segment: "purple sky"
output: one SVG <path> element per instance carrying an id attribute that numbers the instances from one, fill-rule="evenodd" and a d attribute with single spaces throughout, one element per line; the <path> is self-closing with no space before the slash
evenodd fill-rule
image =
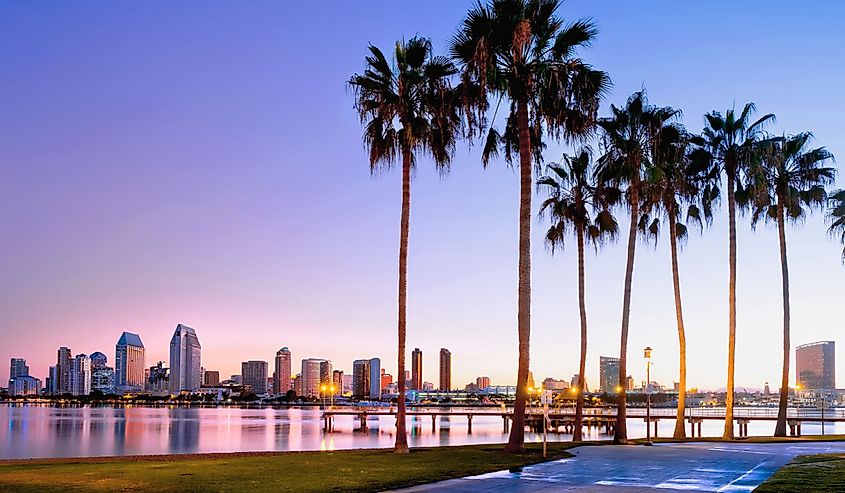
<path id="1" fill-rule="evenodd" d="M 396 267 L 401 175 L 395 171 L 371 178 L 345 79 L 362 68 L 368 42 L 387 49 L 399 38 L 425 34 L 442 50 L 470 2 L 434 2 L 338 2 L 329 6 L 287 2 L 3 3 L 0 7 L 0 246 L 0 379 L 6 381 L 9 357 L 26 357 L 33 374 L 43 379 L 61 344 L 78 353 L 104 352 L 113 360 L 115 342 L 123 329 L 139 333 L 147 348 L 148 366 L 167 357 L 168 343 L 177 322 L 195 327 L 203 347 L 203 367 L 238 374 L 241 360 L 270 359 L 279 347 L 290 346 L 295 358 L 324 357 L 348 371 L 354 358 L 380 356 L 388 371 L 395 372 Z M 704 112 L 754 100 L 761 112 L 777 113 L 775 132 L 814 131 L 818 143 L 843 158 L 845 65 L 841 64 L 843 3 L 828 0 L 799 6 L 791 2 L 625 2 L 568 0 L 560 12 L 567 19 L 592 16 L 602 32 L 583 58 L 609 73 L 615 86 L 607 102 L 622 103 L 629 93 L 646 86 L 652 103 L 682 108 L 688 128 L 700 131 Z M 453 382 L 457 387 L 486 374 L 498 385 L 515 382 L 517 175 L 500 162 L 483 171 L 476 149 L 460 148 L 449 176 L 443 179 L 422 159 L 412 189 L 408 351 L 419 346 L 424 352 L 424 379 L 437 383 L 437 350 L 446 346 L 453 353 Z M 737 376 L 739 386 L 759 387 L 779 379 L 781 314 L 778 252 L 774 228 L 763 226 L 752 234 L 747 217 L 740 220 Z M 680 260 L 688 333 L 690 386 L 713 388 L 724 385 L 727 325 L 727 243 L 725 211 L 721 209 L 711 230 L 692 234 Z M 570 378 L 577 368 L 578 327 L 574 251 L 550 257 L 541 241 L 543 226 L 534 223 L 532 369 L 536 377 Z M 825 237 L 823 220 L 818 215 L 788 234 L 791 271 L 794 344 L 839 338 L 842 322 L 834 309 L 843 298 L 841 247 Z M 629 347 L 633 377 L 642 380 L 641 347 L 654 347 L 656 379 L 670 384 L 677 371 L 677 349 L 668 254 L 663 241 L 657 249 L 640 243 L 636 266 Z M 590 333 L 587 383 L 598 385 L 598 355 L 617 355 L 625 244 L 619 243 L 587 257 Z M 551 145 L 545 156 L 556 162 L 564 148 Z"/>

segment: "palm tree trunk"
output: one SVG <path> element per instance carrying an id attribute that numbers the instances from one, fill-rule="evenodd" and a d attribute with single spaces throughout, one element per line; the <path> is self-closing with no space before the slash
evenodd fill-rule
<path id="1" fill-rule="evenodd" d="M 790 318 L 789 285 L 787 257 L 783 200 L 778 196 L 777 216 L 782 276 L 783 314 L 783 361 L 777 421 L 774 436 L 786 437 L 789 379 L 790 355 Z"/>
<path id="2" fill-rule="evenodd" d="M 581 343 L 580 354 L 578 388 L 576 399 L 576 406 L 573 441 L 578 442 L 582 441 L 582 426 L 584 398 L 585 369 L 587 354 L 587 317 L 585 303 L 585 275 L 584 252 L 584 226 L 580 224 L 577 228 L 578 254 L 578 293 L 581 330 L 580 341 Z"/>
<path id="3" fill-rule="evenodd" d="M 736 332 L 736 214 L 735 181 L 736 171 L 735 166 L 729 165 L 727 169 L 729 227 L 729 328 L 727 382 L 726 395 L 726 406 L 723 439 L 734 439 L 733 411 L 734 403 L 734 388 Z"/>
<path id="4" fill-rule="evenodd" d="M 517 122 L 519 138 L 520 173 L 519 243 L 518 268 L 518 369 L 516 391 L 516 400 L 514 406 L 513 421 L 505 451 L 511 453 L 524 453 L 524 428 L 529 366 L 530 313 L 531 299 L 530 270 L 531 266 L 530 257 L 531 193 L 533 172 L 532 167 L 527 104 L 524 100 L 517 103 Z"/>
<path id="5" fill-rule="evenodd" d="M 619 366 L 619 384 L 623 390 L 619 395 L 617 407 L 617 415 L 614 439 L 614 444 L 622 444 L 627 443 L 626 402 L 627 352 L 628 331 L 630 315 L 631 293 L 639 212 L 639 200 L 638 196 L 639 178 L 635 177 L 632 181 L 629 190 L 629 197 L 631 213 L 627 251 L 627 258 L 624 288 L 621 335 Z"/>
<path id="6" fill-rule="evenodd" d="M 685 409 L 686 387 L 686 342 L 682 308 L 679 275 L 679 268 L 677 250 L 677 225 L 675 221 L 676 214 L 674 204 L 670 204 L 669 209 L 669 229 L 675 308 L 679 342 L 679 388 L 677 412 L 673 438 L 685 438 Z"/>
<path id="7" fill-rule="evenodd" d="M 402 198 L 401 224 L 400 229 L 399 272 L 399 289 L 398 300 L 399 304 L 398 319 L 398 399 L 396 429 L 397 434 L 395 442 L 394 453 L 404 454 L 409 452 L 407 441 L 406 426 L 405 393 L 405 379 L 406 314 L 407 300 L 407 265 L 409 234 L 410 196 L 411 149 L 403 149 Z"/>

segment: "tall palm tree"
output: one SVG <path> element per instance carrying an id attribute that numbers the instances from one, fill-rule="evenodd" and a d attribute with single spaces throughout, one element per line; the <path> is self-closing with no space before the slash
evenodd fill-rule
<path id="1" fill-rule="evenodd" d="M 678 256 L 679 241 L 687 239 L 688 228 L 686 223 L 693 222 L 703 228 L 703 220 L 709 224 L 712 219 L 712 204 L 718 197 L 718 189 L 714 185 L 714 174 L 709 153 L 701 147 L 703 141 L 700 137 L 691 135 L 679 124 L 669 124 L 660 129 L 652 145 L 651 156 L 652 167 L 644 182 L 643 213 L 640 222 L 640 230 L 647 237 L 653 238 L 656 242 L 659 235 L 661 216 L 665 217 L 669 230 L 672 275 L 675 310 L 679 344 L 679 394 L 673 438 L 685 438 L 686 358 L 686 336 L 683 315 Z M 686 207 L 686 218 L 681 216 Z"/>
<path id="2" fill-rule="evenodd" d="M 517 313 L 518 345 L 517 391 L 512 425 L 506 452 L 517 453 L 524 451 L 524 419 L 529 368 L 531 283 L 530 239 L 533 162 L 540 164 L 543 134 L 571 140 L 587 136 L 593 128 L 600 100 L 610 84 L 605 72 L 594 70 L 575 55 L 578 48 L 588 46 L 597 33 L 591 21 L 581 20 L 566 25 L 556 14 L 562 0 L 488 0 L 471 8 L 452 41 L 451 53 L 462 69 L 462 92 L 471 133 L 482 133 L 487 126 L 486 117 L 490 99 L 498 99 L 497 108 L 504 98 L 509 109 L 504 131 L 500 133 L 490 124 L 483 155 L 484 164 L 502 148 L 509 163 L 518 154 L 520 182 Z"/>
<path id="3" fill-rule="evenodd" d="M 627 207 L 630 213 L 626 266 L 623 296 L 618 385 L 622 390 L 619 394 L 614 443 L 627 443 L 626 408 L 627 346 L 635 249 L 639 224 L 643 177 L 652 165 L 650 151 L 661 128 L 679 116 L 680 111 L 667 107 L 657 107 L 649 105 L 644 90 L 631 95 L 622 109 L 611 104 L 612 116 L 600 119 L 598 123 L 602 130 L 602 144 L 605 154 L 600 157 L 596 172 L 599 182 L 627 186 L 625 193 Z"/>
<path id="4" fill-rule="evenodd" d="M 705 115 L 706 123 L 702 135 L 705 139 L 708 150 L 714 158 L 714 163 L 726 174 L 729 229 L 729 284 L 728 289 L 729 315 L 728 358 L 725 419 L 723 437 L 731 440 L 734 436 L 733 413 L 734 409 L 736 324 L 736 225 L 737 195 L 741 197 L 746 193 L 741 185 L 741 174 L 753 159 L 757 150 L 756 142 L 760 140 L 763 125 L 775 120 L 774 114 L 768 114 L 755 121 L 750 120 L 752 113 L 756 110 L 754 103 L 747 103 L 738 116 L 733 108 L 726 111 L 725 115 L 715 111 Z"/>
<path id="5" fill-rule="evenodd" d="M 753 210 L 752 228 L 761 220 L 772 221 L 777 223 L 781 265 L 783 306 L 783 361 L 777 421 L 774 436 L 786 437 L 790 358 L 790 316 L 789 283 L 785 226 L 787 220 L 794 223 L 804 218 L 807 212 L 815 208 L 823 208 L 827 200 L 826 186 L 834 182 L 836 172 L 835 168 L 823 166 L 827 162 L 833 160 L 833 155 L 823 147 L 813 148 L 808 147 L 813 134 L 807 132 L 792 136 L 768 139 L 760 143 L 759 159 L 754 161 L 748 171 L 748 196 Z"/>
<path id="6" fill-rule="evenodd" d="M 845 246 L 845 189 L 840 189 L 831 193 L 828 200 L 828 206 L 827 217 L 830 224 L 828 233 L 833 236 L 839 236 L 841 241 Z M 843 248 L 842 256 L 842 260 L 845 261 L 845 248 Z"/>
<path id="7" fill-rule="evenodd" d="M 451 87 L 450 78 L 457 73 L 455 66 L 446 58 L 432 55 L 431 42 L 425 38 L 415 37 L 405 42 L 397 42 L 391 62 L 376 46 L 370 46 L 363 74 L 354 74 L 347 83 L 354 93 L 356 110 L 364 127 L 363 141 L 368 150 L 371 173 L 390 166 L 401 157 L 402 171 L 402 203 L 400 227 L 398 306 L 398 366 L 399 384 L 395 452 L 408 453 L 405 419 L 405 383 L 403 378 L 405 367 L 406 313 L 407 299 L 407 267 L 410 209 L 410 175 L 419 154 L 429 155 L 439 170 L 446 171 L 453 155 L 461 121 L 456 90 Z"/>
<path id="8" fill-rule="evenodd" d="M 582 441 L 582 423 L 584 400 L 585 369 L 587 354 L 587 317 L 585 301 L 585 273 L 584 250 L 585 242 L 590 242 L 596 249 L 608 239 L 614 239 L 618 232 L 618 225 L 609 208 L 617 202 L 620 196 L 618 189 L 602 186 L 594 181 L 591 150 L 586 147 L 573 156 L 564 155 L 562 163 L 549 165 L 547 175 L 538 179 L 538 187 L 546 187 L 549 196 L 541 203 L 540 216 L 548 215 L 552 222 L 546 234 L 546 240 L 552 252 L 564 246 L 567 237 L 574 234 L 577 242 L 578 284 L 578 299 L 580 318 L 580 356 L 574 433 L 573 441 L 578 442 Z"/>

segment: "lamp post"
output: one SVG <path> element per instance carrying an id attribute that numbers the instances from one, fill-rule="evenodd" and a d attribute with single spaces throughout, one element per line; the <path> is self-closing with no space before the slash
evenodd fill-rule
<path id="1" fill-rule="evenodd" d="M 652 348 L 646 347 L 644 350 L 644 357 L 646 361 L 647 376 L 646 387 L 647 406 L 646 411 L 646 421 L 647 435 L 645 445 L 652 445 L 650 428 L 651 424 L 650 415 L 650 374 L 651 358 Z"/>
<path id="2" fill-rule="evenodd" d="M 324 384 L 320 386 L 321 394 L 321 395 L 323 403 L 323 407 L 325 410 L 326 405 L 325 404 L 326 385 Z"/>

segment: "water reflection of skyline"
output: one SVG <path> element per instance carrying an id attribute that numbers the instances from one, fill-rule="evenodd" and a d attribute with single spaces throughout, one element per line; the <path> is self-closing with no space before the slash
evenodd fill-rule
<path id="1" fill-rule="evenodd" d="M 365 430 L 361 430 L 357 416 L 336 416 L 333 433 L 324 433 L 320 410 L 312 408 L 276 409 L 161 407 L 77 407 L 59 408 L 36 405 L 0 405 L 0 459 L 48 457 L 67 457 L 260 451 L 338 450 L 342 449 L 391 447 L 395 436 L 395 416 L 369 416 Z M 501 443 L 507 440 L 500 417 L 474 415 L 472 433 L 468 433 L 466 418 L 457 417 L 438 417 L 433 427 L 429 416 L 408 418 L 410 446 L 435 446 L 480 443 Z M 774 422 L 752 422 L 749 430 L 752 435 L 769 435 L 773 432 Z M 628 423 L 630 436 L 637 437 L 646 434 L 642 418 L 631 418 Z M 722 429 L 722 421 L 705 421 L 703 428 L 704 436 L 720 436 Z M 670 436 L 674 426 L 673 419 L 660 420 L 658 436 Z M 826 424 L 826 433 L 845 433 L 845 423 Z M 585 439 L 608 439 L 598 429 L 585 429 Z M 820 434 L 820 424 L 803 424 L 803 434 Z M 550 433 L 549 440 L 569 441 L 572 435 Z M 526 441 L 539 442 L 541 435 L 526 432 Z"/>

